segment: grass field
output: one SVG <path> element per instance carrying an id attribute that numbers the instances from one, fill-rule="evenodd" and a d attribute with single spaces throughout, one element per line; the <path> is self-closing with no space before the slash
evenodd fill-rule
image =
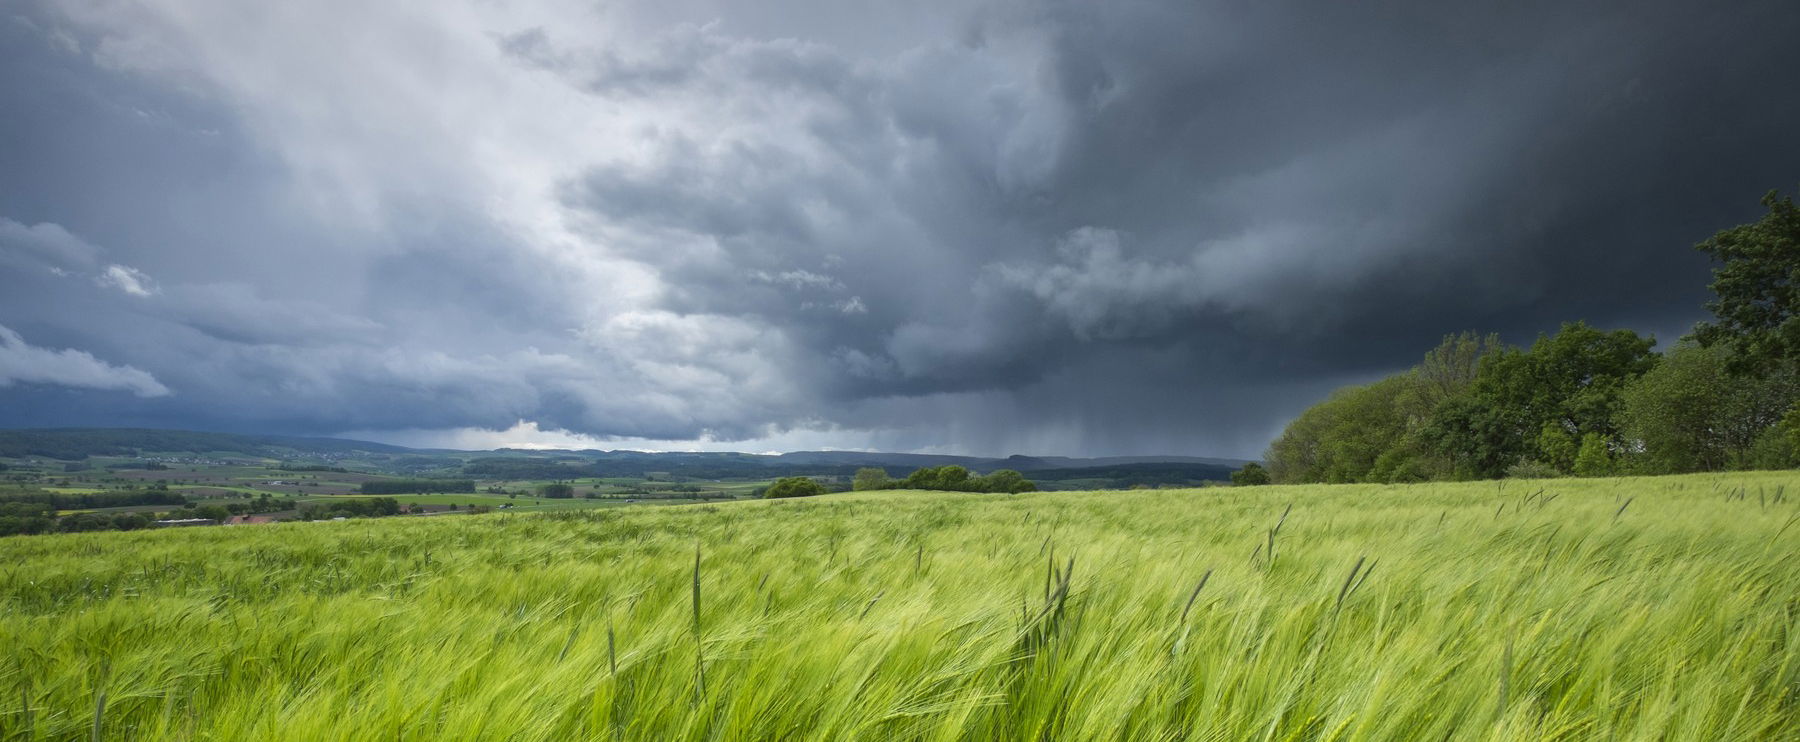
<path id="1" fill-rule="evenodd" d="M 0 540 L 0 728 L 5 739 L 425 740 L 700 739 L 1039 740 L 1798 740 L 1800 729 L 1800 473 L 1653 478 L 1006 495 L 889 492 L 695 506 L 22 537 Z"/>

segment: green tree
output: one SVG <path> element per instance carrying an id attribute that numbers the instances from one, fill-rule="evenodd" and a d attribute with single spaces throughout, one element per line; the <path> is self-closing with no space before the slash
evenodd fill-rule
<path id="1" fill-rule="evenodd" d="M 1458 334 L 1445 336 L 1437 347 L 1427 353 L 1414 371 L 1417 383 L 1413 391 L 1415 398 L 1414 411 L 1427 415 L 1443 402 L 1462 393 L 1474 382 L 1483 359 L 1505 348 L 1497 333 L 1480 336 L 1473 332 L 1467 331 Z"/>
<path id="2" fill-rule="evenodd" d="M 208 504 L 200 506 L 194 509 L 195 517 L 219 521 L 223 521 L 229 518 L 231 514 L 227 509 L 219 505 Z"/>
<path id="3" fill-rule="evenodd" d="M 999 469 L 971 481 L 974 491 L 998 493 L 1018 493 L 1036 491 L 1035 483 L 1027 479 L 1019 471 L 1008 469 Z"/>
<path id="4" fill-rule="evenodd" d="M 885 470 L 875 467 L 859 468 L 855 474 L 851 488 L 856 491 L 865 491 L 885 489 L 890 486 L 890 479 Z"/>
<path id="5" fill-rule="evenodd" d="M 564 499 L 573 498 L 574 494 L 574 489 L 572 485 L 558 482 L 542 485 L 537 488 L 540 496 L 553 499 Z"/>
<path id="6" fill-rule="evenodd" d="M 1600 477 L 1610 475 L 1614 469 L 1607 439 L 1599 433 L 1589 433 L 1583 436 L 1581 444 L 1573 465 L 1573 474 L 1583 477 Z"/>
<path id="7" fill-rule="evenodd" d="M 1779 368 L 1793 370 L 1800 365 L 1800 210 L 1791 199 L 1771 190 L 1761 201 L 1769 211 L 1758 221 L 1724 230 L 1696 246 L 1723 265 L 1715 269 L 1710 287 L 1716 298 L 1705 305 L 1718 321 L 1699 325 L 1695 333 L 1702 345 L 1723 345 L 1733 349 L 1732 370 L 1741 373 L 1765 372 Z"/>
<path id="8" fill-rule="evenodd" d="M 1685 340 L 1669 350 L 1657 367 L 1624 388 L 1621 421 L 1634 469 L 1646 473 L 1670 473 L 1717 470 L 1748 465 L 1760 441 L 1800 399 L 1800 376 L 1786 370 L 1741 376 L 1730 373 L 1734 351 L 1723 345 L 1707 347 Z"/>
<path id="9" fill-rule="evenodd" d="M 1369 476 L 1382 454 L 1399 444 L 1408 431 L 1408 419 L 1401 401 L 1413 383 L 1411 375 L 1402 374 L 1367 385 L 1342 388 L 1292 421 L 1264 455 L 1272 481 L 1284 483 L 1369 481 Z"/>
<path id="10" fill-rule="evenodd" d="M 1271 479 L 1268 470 L 1258 463 L 1250 462 L 1243 467 L 1231 473 L 1230 478 L 1233 485 L 1240 486 L 1270 485 Z"/>
<path id="11" fill-rule="evenodd" d="M 969 472 L 965 467 L 954 465 L 946 465 L 937 468 L 926 467 L 915 470 L 901 483 L 902 488 L 911 489 L 962 491 L 968 490 Z"/>
<path id="12" fill-rule="evenodd" d="M 1618 417 L 1623 387 L 1655 366 L 1657 356 L 1649 350 L 1655 341 L 1628 330 L 1600 331 L 1581 322 L 1565 324 L 1555 336 L 1540 336 L 1529 350 L 1510 349 L 1487 356 L 1467 391 L 1440 404 L 1423 432 L 1435 450 L 1453 460 L 1460 476 L 1489 478 L 1501 476 L 1509 466 L 1527 458 L 1546 458 L 1537 441 L 1547 424 L 1555 424 L 1576 440 L 1595 433 L 1612 443 L 1619 439 Z"/>
<path id="13" fill-rule="evenodd" d="M 764 498 L 784 498 L 813 496 L 825 494 L 825 488 L 818 482 L 808 477 L 786 477 L 778 480 L 767 488 L 763 494 Z"/>

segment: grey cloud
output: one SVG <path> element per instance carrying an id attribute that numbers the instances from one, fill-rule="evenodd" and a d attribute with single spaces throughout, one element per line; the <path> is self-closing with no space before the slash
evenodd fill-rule
<path id="1" fill-rule="evenodd" d="M 136 422 L 319 432 L 537 425 L 605 437 L 799 440 L 819 430 L 865 445 L 993 453 L 1257 453 L 1283 420 L 1331 388 L 1407 366 L 1442 334 L 1472 327 L 1523 340 L 1568 318 L 1666 331 L 1700 319 L 1707 265 L 1690 244 L 1756 214 L 1755 198 L 1800 173 L 1800 103 L 1784 73 L 1800 65 L 1800 14 L 1785 2 L 1449 5 L 1406 1 L 1354 6 L 1131 0 L 1101 6 L 1032 0 L 866 7 L 851 3 L 618 3 L 599 11 L 475 4 L 462 13 L 358 8 L 364 35 L 341 35 L 344 9 L 314 3 L 276 21 L 188 0 L 122 8 L 80 1 L 30 4 L 0 35 L 0 93 L 22 103 L 1 117 L 0 189 L 0 320 L 38 343 L 141 370 L 182 393 L 171 397 L 0 392 L 0 408 L 21 424 Z"/>
<path id="2" fill-rule="evenodd" d="M 56 272 L 90 271 L 96 266 L 101 252 L 98 248 L 73 235 L 60 225 L 52 223 L 24 224 L 0 216 L 0 260 L 4 260 L 14 269 L 36 268 Z"/>
<path id="3" fill-rule="evenodd" d="M 128 391 L 140 397 L 161 397 L 170 395 L 171 391 L 151 375 L 137 368 L 109 364 L 88 353 L 71 349 L 54 350 L 30 345 L 14 330 L 0 324 L 0 389 L 22 384 L 42 384 L 103 390 Z"/>

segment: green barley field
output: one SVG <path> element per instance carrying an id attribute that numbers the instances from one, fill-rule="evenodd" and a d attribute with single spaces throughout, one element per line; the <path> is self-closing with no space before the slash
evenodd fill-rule
<path id="1" fill-rule="evenodd" d="M 885 492 L 766 502 L 18 537 L 0 543 L 0 740 L 1798 740 L 1800 725 L 1800 472 L 1398 486 L 1362 485 L 1003 495 Z"/>

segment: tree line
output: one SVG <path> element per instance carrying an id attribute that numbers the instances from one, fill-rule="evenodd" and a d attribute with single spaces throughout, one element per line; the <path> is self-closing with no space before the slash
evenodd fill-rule
<path id="1" fill-rule="evenodd" d="M 1037 485 L 1014 469 L 998 469 L 983 475 L 974 474 L 965 467 L 958 465 L 918 468 L 903 479 L 891 479 L 883 469 L 873 467 L 858 469 L 852 483 L 852 490 L 908 489 L 994 493 L 1015 493 L 1037 491 Z"/>
<path id="2" fill-rule="evenodd" d="M 119 492 L 81 493 L 61 493 L 41 491 L 31 491 L 0 493 L 0 503 L 34 503 L 44 505 L 54 510 L 96 509 L 144 505 L 171 505 L 186 506 L 190 501 L 183 494 L 166 490 L 147 489 Z"/>
<path id="3" fill-rule="evenodd" d="M 447 493 L 475 493 L 475 481 L 466 479 L 386 479 L 365 481 L 360 486 L 360 493 L 365 494 L 424 494 Z"/>
<path id="4" fill-rule="evenodd" d="M 58 498 L 83 496 L 52 493 L 10 493 L 0 497 L 0 536 L 101 531 L 128 531 L 154 526 L 158 520 L 202 519 L 221 522 L 234 515 L 290 511 L 294 509 L 297 501 L 292 498 L 275 499 L 263 492 L 256 498 L 241 502 L 196 504 L 174 493 L 161 493 L 163 497 L 147 497 L 141 502 L 100 501 L 108 504 L 67 507 L 69 502 Z M 78 512 L 58 516 L 57 510 L 161 504 L 181 505 L 179 509 L 159 513 L 145 512 Z"/>
<path id="5" fill-rule="evenodd" d="M 1576 321 L 1524 348 L 1507 346 L 1497 336 L 1466 333 L 1448 336 L 1409 370 L 1368 384 L 1342 388 L 1292 421 L 1265 454 L 1266 473 L 1247 469 L 1233 478 L 1241 483 L 1380 482 L 1570 475 L 1655 474 L 1752 468 L 1790 468 L 1800 465 L 1800 214 L 1792 200 L 1771 193 L 1762 200 L 1769 212 L 1759 221 L 1720 232 L 1696 247 L 1720 262 L 1710 286 L 1716 298 L 1705 305 L 1717 321 L 1703 323 L 1663 354 L 1653 351 L 1654 339 L 1626 330 L 1601 330 Z"/>

